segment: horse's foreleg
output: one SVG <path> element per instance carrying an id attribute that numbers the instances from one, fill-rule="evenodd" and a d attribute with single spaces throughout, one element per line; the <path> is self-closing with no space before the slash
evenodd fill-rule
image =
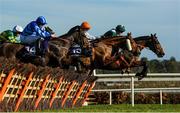
<path id="1" fill-rule="evenodd" d="M 88 71 L 88 76 L 93 76 L 93 73 L 94 69 L 90 69 L 90 71 Z"/>
<path id="2" fill-rule="evenodd" d="M 143 66 L 143 68 L 141 72 L 140 73 L 136 73 L 135 77 L 136 76 L 138 76 L 138 80 L 140 80 L 145 77 L 147 76 L 148 68 L 147 63 L 143 61 L 137 61 L 130 67 L 138 67 Z"/>
<path id="3" fill-rule="evenodd" d="M 146 77 L 148 72 L 148 68 L 147 63 L 143 61 L 142 64 L 143 62 L 143 69 L 141 73 L 143 76 L 144 77 Z"/>

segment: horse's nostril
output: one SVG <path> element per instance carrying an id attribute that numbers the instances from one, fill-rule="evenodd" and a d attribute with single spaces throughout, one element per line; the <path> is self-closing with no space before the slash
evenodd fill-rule
<path id="1" fill-rule="evenodd" d="M 166 54 L 164 53 L 160 55 L 162 56 L 160 57 L 162 57 Z"/>

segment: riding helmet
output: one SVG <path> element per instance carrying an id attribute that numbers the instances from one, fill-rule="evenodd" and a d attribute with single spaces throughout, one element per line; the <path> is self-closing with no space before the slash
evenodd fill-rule
<path id="1" fill-rule="evenodd" d="M 45 17 L 41 16 L 39 16 L 36 20 L 37 24 L 39 25 L 43 25 L 47 24 Z"/>

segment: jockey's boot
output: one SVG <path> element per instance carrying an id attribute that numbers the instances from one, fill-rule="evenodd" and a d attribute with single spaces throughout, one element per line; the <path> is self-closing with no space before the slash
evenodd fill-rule
<path id="1" fill-rule="evenodd" d="M 92 55 L 92 49 L 88 49 L 87 52 L 87 56 L 91 57 Z"/>
<path id="2" fill-rule="evenodd" d="M 41 38 L 37 40 L 35 46 L 36 50 L 36 54 L 37 56 L 41 56 L 42 52 L 42 43 L 43 39 Z"/>
<path id="3" fill-rule="evenodd" d="M 77 62 L 77 71 L 80 72 L 82 71 L 81 63 L 79 62 Z"/>
<path id="4" fill-rule="evenodd" d="M 75 67 L 76 65 L 77 72 L 81 72 L 82 70 L 82 63 L 79 57 L 77 57 L 73 60 L 75 60 Z"/>
<path id="5" fill-rule="evenodd" d="M 36 56 L 38 57 L 40 62 L 42 66 L 45 66 L 46 62 L 45 61 L 45 52 L 46 52 L 44 48 L 43 50 L 41 43 L 42 45 L 42 41 L 40 40 L 38 40 L 36 46 Z"/>
<path id="6" fill-rule="evenodd" d="M 45 61 L 45 56 L 46 50 L 44 49 L 42 49 L 40 53 L 40 59 L 43 66 L 45 66 L 46 62 Z"/>

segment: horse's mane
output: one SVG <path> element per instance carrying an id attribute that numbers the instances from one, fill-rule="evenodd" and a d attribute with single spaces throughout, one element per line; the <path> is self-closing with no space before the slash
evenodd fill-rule
<path id="1" fill-rule="evenodd" d="M 137 41 L 147 40 L 151 37 L 147 35 L 148 36 L 141 36 L 133 38 L 136 42 Z"/>
<path id="2" fill-rule="evenodd" d="M 53 38 L 49 41 L 55 41 L 66 42 L 70 42 L 70 38 L 69 37 L 65 37 L 59 36 L 60 37 Z"/>
<path id="3" fill-rule="evenodd" d="M 101 37 L 91 41 L 91 43 L 97 42 L 95 43 L 99 42 L 104 41 L 109 41 L 121 39 L 125 38 L 127 36 L 106 36 L 108 37 L 101 36 Z"/>

